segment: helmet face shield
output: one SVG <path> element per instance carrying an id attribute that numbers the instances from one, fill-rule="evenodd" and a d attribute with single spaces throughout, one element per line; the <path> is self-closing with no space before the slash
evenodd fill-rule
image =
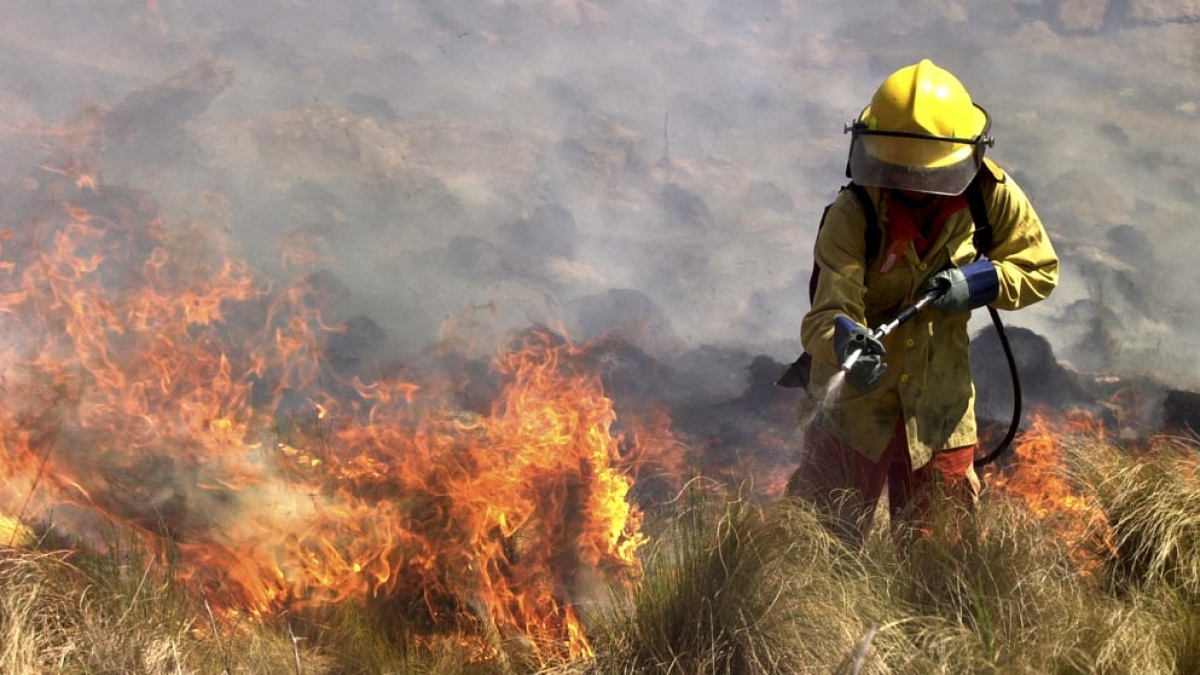
<path id="1" fill-rule="evenodd" d="M 982 166 L 982 152 L 973 152 L 959 162 L 945 166 L 933 168 L 890 163 L 878 158 L 869 151 L 863 137 L 852 141 L 849 166 L 852 179 L 860 185 L 943 195 L 957 195 L 963 192 Z"/>
<path id="2" fill-rule="evenodd" d="M 874 130 L 861 120 L 847 126 L 846 131 L 852 134 L 849 162 L 850 177 L 860 185 L 944 195 L 961 194 L 982 166 L 985 149 L 995 141 L 988 135 L 990 120 L 982 108 L 975 106 L 984 118 L 983 128 L 979 134 L 971 138 L 961 138 L 909 132 Z"/>

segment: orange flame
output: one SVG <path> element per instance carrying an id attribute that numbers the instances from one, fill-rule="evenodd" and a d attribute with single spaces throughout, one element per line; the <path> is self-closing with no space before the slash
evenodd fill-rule
<path id="1" fill-rule="evenodd" d="M 1009 468 L 996 475 L 992 482 L 997 491 L 1020 500 L 1036 519 L 1047 524 L 1069 548 L 1072 561 L 1081 572 L 1088 574 L 1100 565 L 1099 547 L 1111 549 L 1112 535 L 1105 514 L 1099 504 L 1081 494 L 1071 484 L 1066 476 L 1067 462 L 1062 440 L 1069 437 L 1087 437 L 1103 443 L 1104 433 L 1101 423 L 1088 413 L 1077 411 L 1061 416 L 1052 416 L 1044 412 L 1033 415 L 1033 424 L 1016 441 L 1014 452 L 1016 459 Z"/>
<path id="2" fill-rule="evenodd" d="M 590 651 L 572 596 L 591 574 L 624 581 L 638 573 L 641 515 L 629 501 L 634 458 L 647 452 L 611 431 L 616 416 L 598 378 L 573 364 L 583 350 L 545 330 L 498 354 L 492 370 L 501 387 L 492 405 L 482 407 L 463 398 L 464 383 L 381 376 L 369 381 L 335 371 L 328 363 L 328 338 L 347 328 L 324 317 L 318 293 L 304 280 L 274 290 L 228 256 L 219 234 L 195 227 L 169 234 L 157 215 L 135 205 L 117 205 L 91 182 L 63 169 L 81 201 L 43 215 L 0 244 L 0 314 L 5 317 L 0 386 L 6 404 L 0 412 L 0 508 L 32 524 L 55 512 L 56 527 L 87 541 L 98 524 L 120 524 L 160 554 L 172 553 L 182 581 L 229 614 L 260 616 L 321 604 L 374 599 L 424 607 L 428 620 L 445 625 L 475 622 L 480 636 L 518 634 L 529 637 L 543 655 L 579 656 Z"/>

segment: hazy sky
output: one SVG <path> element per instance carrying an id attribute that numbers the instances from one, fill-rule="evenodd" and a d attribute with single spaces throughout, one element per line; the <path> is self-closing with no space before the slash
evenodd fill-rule
<path id="1" fill-rule="evenodd" d="M 276 274 L 281 244 L 302 240 L 327 256 L 323 267 L 350 289 L 347 307 L 378 320 L 398 350 L 418 349 L 437 337 L 448 320 L 485 336 L 543 321 L 560 321 L 580 337 L 615 328 L 653 349 L 727 344 L 789 361 L 794 355 L 817 219 L 842 182 L 848 138 L 841 131 L 889 72 L 926 56 L 953 71 L 994 118 L 995 157 L 1032 196 L 1064 259 L 1063 285 L 1051 301 L 1006 318 L 1048 334 L 1058 352 L 1086 368 L 1158 374 L 1194 386 L 1200 369 L 1172 356 L 1179 345 L 1195 345 L 1194 292 L 1200 87 L 1200 24 L 1185 3 L 1114 2 L 1107 12 L 1044 1 L 698 1 L 536 2 L 131 0 L 108 2 L 9 0 L 0 48 L 0 120 L 9 128 L 61 123 L 87 110 L 100 110 L 109 134 L 101 181 L 153 194 L 173 225 L 198 217 L 219 218 L 240 253 L 265 274 Z M 6 134 L 4 177 L 10 191 L 42 161 L 38 148 Z"/>

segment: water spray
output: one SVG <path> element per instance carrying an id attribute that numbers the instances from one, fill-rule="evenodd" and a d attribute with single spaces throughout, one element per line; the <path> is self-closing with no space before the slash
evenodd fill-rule
<path id="1" fill-rule="evenodd" d="M 1011 422 L 1004 438 L 987 454 L 974 460 L 974 465 L 977 470 L 997 460 L 1010 446 L 1019 428 L 1022 411 L 1022 401 L 1020 381 L 1015 359 L 998 312 L 989 305 L 988 309 L 1008 363 L 1013 385 L 1013 413 Z M 912 319 L 931 303 L 946 293 L 947 287 L 938 287 L 929 291 L 912 304 L 904 308 L 890 321 L 872 330 L 872 336 L 878 340 L 889 334 L 900 325 Z M 863 347 L 859 346 L 850 353 L 840 367 L 843 373 L 848 372 L 862 355 Z M 865 334 L 857 334 L 850 339 L 862 345 L 866 340 Z"/>
<path id="2" fill-rule="evenodd" d="M 987 454 L 974 460 L 975 469 L 979 469 L 995 461 L 1007 451 L 1020 427 L 1022 412 L 1022 398 L 1020 380 L 1015 358 L 998 312 L 989 305 L 988 310 L 1008 363 L 1013 386 L 1013 405 L 1012 418 L 1004 438 Z M 904 308 L 890 321 L 870 332 L 875 339 L 880 339 L 894 331 L 898 326 L 912 319 L 931 303 L 943 295 L 947 289 L 941 286 L 927 292 L 910 305 Z M 793 363 L 776 384 L 785 387 L 808 387 L 808 365 L 812 358 L 805 352 Z M 866 339 L 866 334 L 857 334 L 850 339 L 859 344 L 840 365 L 841 377 L 850 370 L 862 355 Z"/>

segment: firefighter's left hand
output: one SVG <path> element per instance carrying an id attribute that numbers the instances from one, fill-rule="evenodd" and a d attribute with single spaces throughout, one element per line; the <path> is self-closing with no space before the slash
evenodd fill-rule
<path id="1" fill-rule="evenodd" d="M 948 268 L 931 276 L 922 286 L 919 293 L 924 294 L 936 289 L 941 290 L 943 294 L 932 302 L 930 306 L 948 315 L 969 311 L 988 304 L 997 298 L 999 287 L 999 280 L 995 266 L 989 260 L 981 259 L 961 268 L 954 267 Z"/>

